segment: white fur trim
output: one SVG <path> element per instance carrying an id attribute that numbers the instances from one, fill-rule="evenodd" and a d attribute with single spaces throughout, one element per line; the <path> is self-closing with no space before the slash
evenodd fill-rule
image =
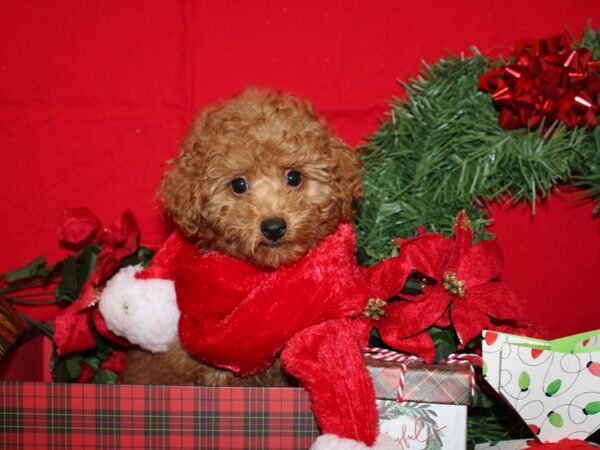
<path id="1" fill-rule="evenodd" d="M 310 448 L 310 450 L 398 450 L 399 447 L 395 444 L 391 437 L 384 433 L 380 433 L 376 441 L 373 446 L 369 447 L 362 442 L 351 439 L 343 438 L 333 434 L 324 434 L 318 437 Z"/>
<path id="2" fill-rule="evenodd" d="M 153 279 L 135 279 L 135 274 L 144 269 L 140 266 L 128 266 L 120 270 L 112 279 L 108 281 L 100 299 L 99 307 L 108 327 L 113 333 L 125 338 L 130 342 L 152 352 L 165 352 L 170 344 L 177 336 L 179 314 L 173 280 Z"/>

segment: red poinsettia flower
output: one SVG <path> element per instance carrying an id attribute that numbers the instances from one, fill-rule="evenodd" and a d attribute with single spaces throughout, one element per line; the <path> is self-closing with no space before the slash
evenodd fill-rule
<path id="1" fill-rule="evenodd" d="M 455 234 L 451 239 L 432 233 L 423 234 L 413 239 L 400 241 L 400 256 L 386 260 L 370 269 L 368 277 L 372 295 L 377 298 L 386 299 L 398 294 L 411 273 L 418 273 L 422 278 L 423 294 L 412 297 L 404 295 L 399 299 L 387 303 L 382 309 L 382 316 L 374 323 L 369 324 L 376 327 L 385 343 L 394 348 L 416 354 L 431 362 L 435 354 L 435 348 L 427 331 L 433 326 L 443 328 L 453 325 L 459 340 L 461 349 L 486 328 L 494 328 L 494 322 L 515 323 L 515 317 L 522 317 L 522 306 L 514 294 L 502 283 L 495 281 L 502 267 L 502 258 L 499 246 L 495 241 L 489 240 L 472 245 L 473 235 L 468 218 L 463 211 L 458 216 L 455 227 Z M 361 318 L 361 332 L 364 336 L 366 326 Z"/>
<path id="2" fill-rule="evenodd" d="M 62 355 L 94 348 L 96 343 L 90 325 L 91 319 L 97 331 L 105 338 L 122 345 L 126 345 L 127 341 L 118 337 L 108 330 L 101 315 L 97 311 L 96 305 L 99 294 L 98 287 L 104 284 L 118 269 L 122 260 L 131 254 L 138 248 L 139 231 L 137 223 L 131 211 L 125 211 L 122 215 L 119 224 L 114 224 L 102 229 L 101 222 L 86 208 L 64 210 L 59 219 L 59 236 L 62 241 L 72 247 L 80 246 L 92 237 L 96 236 L 102 248 L 102 252 L 98 255 L 96 267 L 90 275 L 82 288 L 79 298 L 63 311 L 55 320 L 54 340 L 56 344 L 58 354 Z"/>

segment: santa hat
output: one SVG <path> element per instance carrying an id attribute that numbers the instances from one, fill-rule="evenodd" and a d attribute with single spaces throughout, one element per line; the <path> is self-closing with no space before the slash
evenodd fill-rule
<path id="1" fill-rule="evenodd" d="M 178 232 L 174 232 L 165 242 L 161 248 L 154 256 L 150 267 L 131 266 L 121 269 L 105 286 L 98 307 L 109 329 L 117 335 L 126 338 L 129 342 L 153 353 L 166 351 L 177 336 L 180 313 L 177 304 L 173 278 L 173 259 L 186 240 Z"/>
<path id="2" fill-rule="evenodd" d="M 282 305 L 290 299 L 293 305 L 304 305 L 305 297 L 314 291 L 320 291 L 317 300 L 325 296 L 323 305 L 313 302 L 309 309 L 312 322 L 285 340 L 281 359 L 286 371 L 300 381 L 309 394 L 317 423 L 323 434 L 316 440 L 311 449 L 376 449 L 398 449 L 391 439 L 378 431 L 378 415 L 372 381 L 365 366 L 361 346 L 356 337 L 350 318 L 360 314 L 368 295 L 361 273 L 354 260 L 354 232 L 351 224 L 345 223 L 307 256 L 307 265 L 298 282 L 307 284 L 299 289 L 284 289 L 285 297 L 274 308 L 280 308 L 273 321 L 281 315 Z M 115 333 L 152 352 L 165 351 L 179 334 L 184 348 L 189 337 L 182 335 L 180 311 L 185 315 L 189 312 L 189 301 L 181 296 L 178 306 L 173 279 L 181 280 L 180 274 L 174 274 L 174 261 L 183 254 L 196 254 L 192 245 L 178 233 L 174 233 L 154 257 L 149 268 L 124 269 L 108 283 L 103 293 L 99 306 L 109 328 Z M 339 265 L 328 264 L 326 259 L 337 253 L 344 262 Z M 255 290 L 265 295 L 275 290 L 268 284 Z M 240 323 L 248 323 L 248 316 L 232 318 Z M 295 268 L 280 269 L 282 278 Z M 323 270 L 311 270 L 315 257 L 317 266 Z M 287 314 L 295 314 L 292 306 Z M 246 307 L 248 314 L 256 313 Z M 329 271 L 331 278 L 324 278 Z M 192 355 L 196 348 L 191 346 Z"/>
<path id="3" fill-rule="evenodd" d="M 286 371 L 300 381 L 309 394 L 318 426 L 323 434 L 317 438 L 310 450 L 364 450 L 368 449 L 385 450 L 397 450 L 397 446 L 390 437 L 378 430 L 378 415 L 373 384 L 365 365 L 361 346 L 357 341 L 351 323 L 345 320 L 331 320 L 304 330 L 289 341 L 281 356 L 282 362 Z"/>

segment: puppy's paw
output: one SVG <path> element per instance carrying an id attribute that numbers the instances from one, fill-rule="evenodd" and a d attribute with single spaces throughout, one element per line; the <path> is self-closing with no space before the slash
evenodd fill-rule
<path id="1" fill-rule="evenodd" d="M 99 307 L 108 327 L 112 332 L 145 349 L 152 352 L 165 352 L 177 336 L 179 313 L 173 281 L 161 279 L 136 279 L 136 274 L 144 269 L 140 266 L 130 266 L 122 269 L 108 282 L 102 294 Z"/>

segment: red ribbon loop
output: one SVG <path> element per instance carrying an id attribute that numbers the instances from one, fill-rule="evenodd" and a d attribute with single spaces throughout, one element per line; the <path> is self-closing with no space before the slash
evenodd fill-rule
<path id="1" fill-rule="evenodd" d="M 561 121 L 569 128 L 586 126 L 592 128 L 597 124 L 600 95 L 600 78 L 597 74 L 599 65 L 598 61 L 593 60 L 590 50 L 586 48 L 571 49 L 572 40 L 563 33 L 546 39 L 525 38 L 517 42 L 514 53 L 515 63 L 491 71 L 480 76 L 479 89 L 491 93 L 494 103 L 500 107 L 499 123 L 502 127 L 510 130 L 522 127 L 538 128 L 543 120 L 546 128 L 556 121 Z"/>

